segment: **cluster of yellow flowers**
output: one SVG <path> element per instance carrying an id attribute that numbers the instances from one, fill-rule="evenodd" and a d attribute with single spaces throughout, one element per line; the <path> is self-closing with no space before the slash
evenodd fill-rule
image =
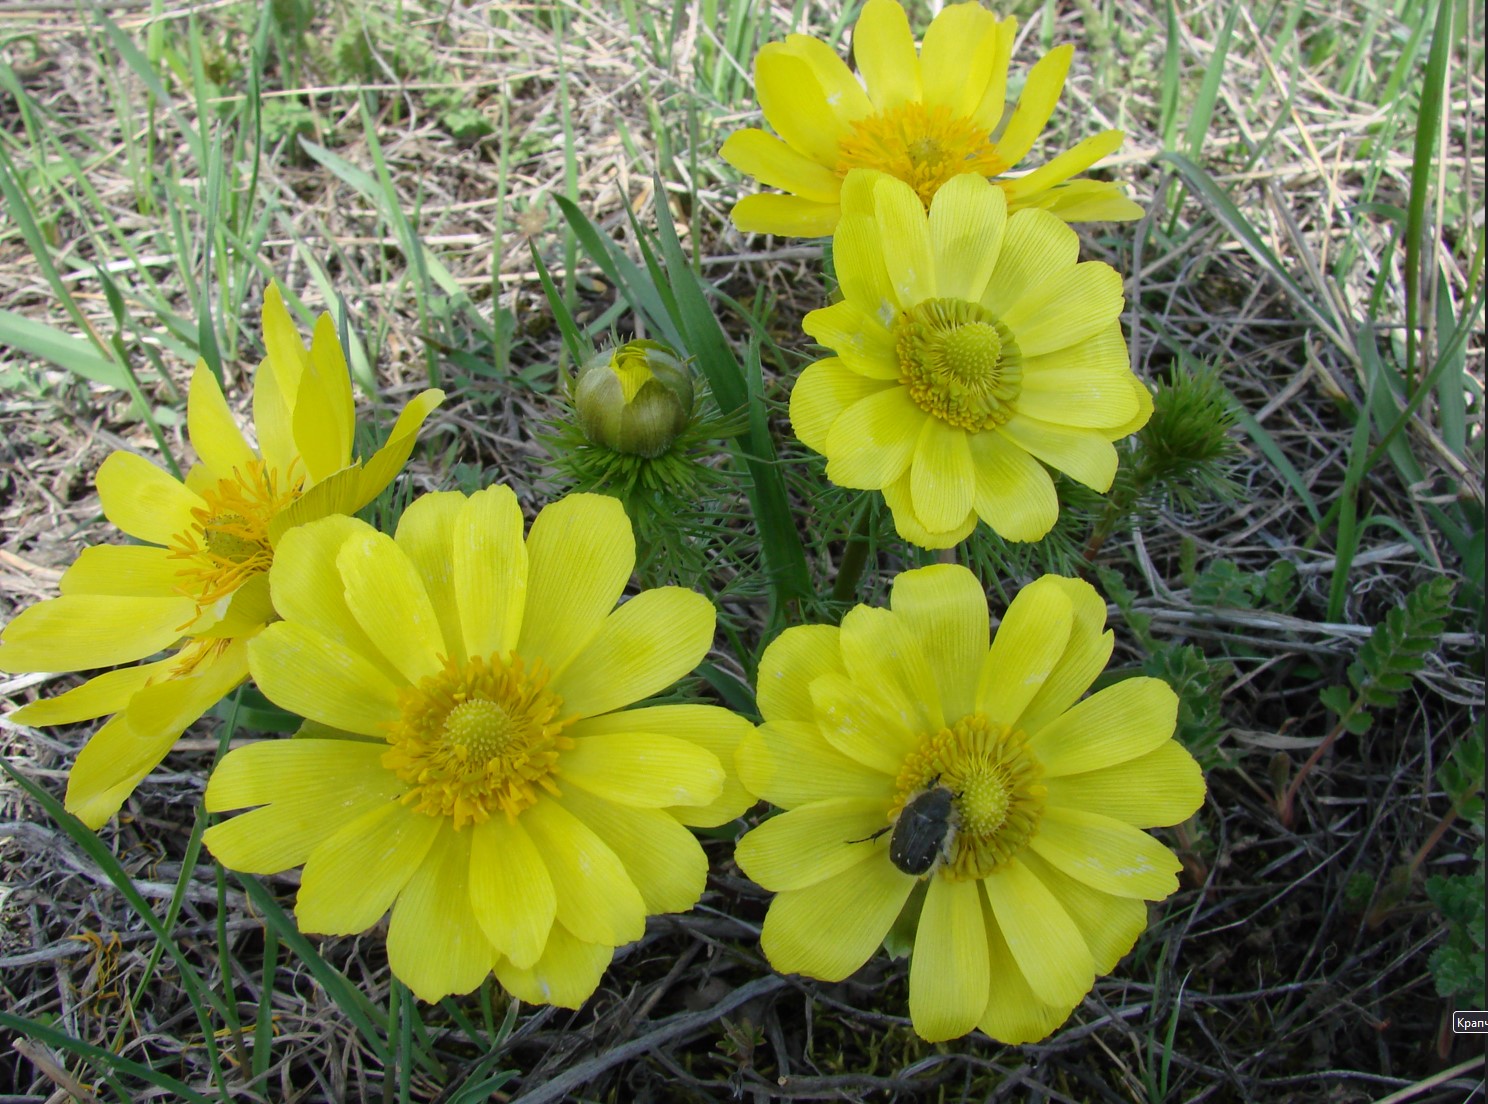
<path id="1" fill-rule="evenodd" d="M 1177 858 L 1141 829 L 1184 821 L 1204 798 L 1199 766 L 1173 739 L 1177 698 L 1163 681 L 1133 677 L 1084 697 L 1113 651 L 1103 602 L 1089 583 L 1048 575 L 1021 589 L 994 633 L 983 588 L 967 568 L 945 564 L 899 574 L 887 609 L 857 606 L 839 624 L 790 627 L 766 648 L 758 668 L 759 725 L 718 706 L 640 703 L 694 670 L 714 643 L 715 609 L 701 594 L 669 586 L 624 596 L 637 561 L 631 524 L 615 498 L 577 493 L 540 508 L 529 527 L 510 488 L 419 496 L 390 536 L 351 516 L 393 479 L 442 394 L 424 391 L 400 415 L 386 445 L 364 464 L 352 460 L 352 401 L 344 356 L 326 316 L 307 350 L 271 286 L 253 403 L 257 450 L 240 433 L 210 372 L 197 366 L 187 416 L 198 463 L 180 484 L 132 453 L 114 453 L 97 474 L 106 517 L 142 544 L 88 548 L 62 579 L 60 596 L 21 613 L 0 639 L 0 669 L 73 671 L 132 663 L 12 715 L 17 722 L 55 725 L 113 714 L 76 758 L 66 806 L 97 829 L 205 710 L 248 677 L 275 703 L 307 719 L 301 734 L 232 749 L 209 777 L 204 803 L 219 819 L 204 841 L 224 866 L 261 875 L 303 866 L 295 917 L 305 932 L 361 933 L 391 911 L 386 943 L 392 971 L 425 1001 L 472 990 L 492 974 L 519 999 L 577 1007 L 593 993 L 616 948 L 641 936 L 647 915 L 690 909 L 704 890 L 708 861 L 689 827 L 728 824 L 761 798 L 783 809 L 738 841 L 737 863 L 773 897 L 761 942 L 775 968 L 835 981 L 861 967 L 894 928 L 913 931 L 909 1010 L 916 1031 L 936 1041 L 978 1029 L 1010 1043 L 1051 1033 L 1145 928 L 1146 904 L 1176 890 Z M 1120 327 L 1121 279 L 1108 265 L 1078 262 L 1078 240 L 1063 220 L 1135 216 L 1115 184 L 1068 180 L 1120 142 L 1108 131 L 1017 179 L 1001 175 L 1024 158 L 1056 103 L 1070 54 L 1056 50 L 1033 68 L 1015 109 L 1003 104 L 1014 26 L 970 2 L 945 8 L 918 53 L 895 0 L 867 0 L 854 39 L 865 88 L 825 44 L 799 35 L 760 51 L 755 81 L 766 117 L 781 137 L 750 129 L 728 139 L 724 157 L 787 195 L 748 196 L 734 211 L 741 229 L 832 235 L 843 299 L 806 317 L 805 331 L 836 353 L 803 371 L 790 398 L 792 426 L 842 486 L 882 491 L 904 539 L 933 548 L 958 544 L 981 519 L 1008 540 L 1039 539 L 1058 513 L 1047 464 L 1100 491 L 1110 486 L 1117 460 L 1113 442 L 1144 424 L 1152 402 L 1130 368 Z M 630 402 L 650 377 L 617 389 Z"/>

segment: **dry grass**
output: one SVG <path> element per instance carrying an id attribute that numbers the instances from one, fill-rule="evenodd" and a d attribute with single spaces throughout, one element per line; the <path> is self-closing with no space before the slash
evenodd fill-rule
<path id="1" fill-rule="evenodd" d="M 1220 365 L 1225 385 L 1254 420 L 1234 476 L 1244 493 L 1187 516 L 1164 510 L 1104 547 L 1101 563 L 1124 576 L 1159 642 L 1191 642 L 1230 672 L 1222 685 L 1224 767 L 1211 772 L 1206 808 L 1168 839 L 1186 861 L 1184 889 L 1154 910 L 1149 933 L 1051 1039 L 1004 1048 L 980 1036 L 929 1046 L 908 1030 L 905 965 L 878 958 L 839 986 L 774 976 L 756 945 L 766 897 L 731 865 L 732 837 L 707 840 L 713 874 L 699 911 L 654 919 L 583 1010 L 522 1009 L 493 1066 L 519 1071 L 492 1099 L 640 1101 L 758 1100 L 1326 1101 L 1482 1099 L 1483 1047 L 1451 1036 L 1426 961 L 1445 929 L 1417 882 L 1390 898 L 1390 872 L 1419 848 L 1448 807 L 1433 775 L 1455 741 L 1483 718 L 1481 588 L 1402 701 L 1361 738 L 1347 737 L 1307 782 L 1293 829 L 1277 819 L 1276 792 L 1331 723 L 1319 701 L 1372 627 L 1420 581 L 1465 567 L 1434 512 L 1460 504 L 1482 524 L 1482 314 L 1465 344 L 1466 447 L 1429 402 L 1403 439 L 1421 479 L 1381 460 L 1358 485 L 1359 539 L 1337 609 L 1335 530 L 1316 531 L 1300 486 L 1322 512 L 1349 491 L 1353 422 L 1373 373 L 1361 334 L 1404 356 L 1405 252 L 1388 210 L 1410 200 L 1416 61 L 1392 101 L 1380 93 L 1407 42 L 1413 4 L 1299 5 L 1237 17 L 1208 126 L 1185 139 L 1227 12 L 1222 5 L 1181 5 L 1177 115 L 1164 115 L 1164 17 L 1135 0 L 1099 3 L 1021 5 L 1029 32 L 1014 59 L 1028 65 L 1044 37 L 1081 47 L 1060 115 L 1074 138 L 1116 124 L 1129 136 L 1113 168 L 1154 211 L 1139 227 L 1095 227 L 1086 248 L 1127 274 L 1131 350 L 1140 376 L 1161 380 L 1185 357 Z M 213 297 L 227 374 L 242 385 L 257 356 L 253 306 L 269 273 L 318 310 L 335 288 L 393 409 L 435 369 L 450 393 L 409 473 L 417 489 L 507 479 L 529 504 L 553 489 L 536 436 L 550 409 L 560 342 L 528 246 L 570 277 L 578 320 L 602 318 L 614 294 L 567 240 L 552 196 L 569 195 L 601 228 L 628 243 L 627 207 L 646 225 L 654 215 L 653 173 L 705 276 L 745 305 L 786 353 L 769 366 L 787 372 L 805 355 L 798 320 L 823 297 L 817 249 L 740 238 L 724 218 L 740 187 L 714 154 L 723 134 L 753 117 L 725 59 L 716 97 L 696 72 L 712 32 L 699 5 L 641 9 L 663 25 L 654 42 L 633 33 L 621 5 L 567 5 L 560 37 L 550 5 L 406 5 L 397 34 L 379 32 L 362 82 L 396 203 L 453 283 L 426 284 L 389 209 L 286 141 L 262 151 L 255 203 L 268 216 L 256 252 L 234 258 Z M 169 957 L 134 1001 L 156 940 L 96 862 L 12 783 L 0 789 L 0 1007 L 162 1071 L 217 1100 L 454 1101 L 497 1037 L 506 1001 L 498 989 L 421 1010 L 420 1029 L 393 1052 L 427 1061 L 386 1064 L 294 950 L 269 941 L 240 883 L 202 862 L 190 874 L 171 938 L 242 1025 L 217 1023 L 225 1079 L 217 1090 L 198 1019 Z M 0 57 L 85 171 L 91 198 L 34 139 L 15 97 L 0 91 L 0 139 L 49 221 L 52 262 L 102 336 L 117 327 L 94 266 L 118 262 L 129 240 L 144 268 L 114 272 L 129 309 L 123 340 L 152 406 L 180 413 L 180 397 L 147 369 L 152 348 L 181 388 L 194 334 L 171 331 L 166 314 L 195 322 L 203 258 L 197 216 L 142 204 L 142 192 L 190 199 L 206 187 L 171 118 L 123 66 L 89 14 L 37 3 L 0 12 Z M 91 477 L 111 449 L 160 454 L 138 404 L 34 357 L 0 350 L 0 574 L 7 617 L 45 597 L 82 546 L 116 538 L 101 517 Z M 1438 172 L 1426 206 L 1428 329 L 1463 312 L 1483 231 L 1483 22 L 1477 13 L 1453 54 Z M 203 721 L 98 837 L 160 916 L 177 889 L 219 721 Z M 314 97 L 314 142 L 367 173 L 375 163 L 353 84 L 337 78 L 329 42 L 360 10 L 325 9 L 312 24 L 325 56 L 304 59 L 292 88 L 282 59 L 263 76 L 265 101 Z M 125 1075 L 113 1090 L 75 1053 L 6 1034 L 0 1102 L 172 1098 Z M 189 58 L 244 58 L 257 12 L 220 2 L 197 9 L 205 48 L 191 47 L 185 14 L 152 20 L 142 4 L 107 7 L 137 42 L 154 26 L 165 48 L 158 66 L 190 119 Z M 1192 578 L 1223 557 L 1249 574 L 1284 558 L 1298 566 L 1297 591 L 1285 610 L 1197 607 Z M 0 308 L 74 332 L 78 329 L 13 223 L 0 214 Z M 0 743 L 12 768 L 57 794 L 87 726 L 37 731 L 3 724 Z M 381 932 L 315 945 L 380 1010 L 391 994 Z M 1243 245 L 1230 215 L 1160 160 L 1168 117 L 1176 140 L 1231 198 L 1262 249 Z M 495 128 L 473 144 L 453 137 L 430 93 L 458 93 Z M 1459 825 L 1441 838 L 1423 872 L 1464 872 L 1480 839 Z M 5 676 L 0 691 L 16 704 L 74 685 L 69 677 Z M 423 43 L 428 65 L 412 73 L 395 53 L 399 41 Z M 839 13 L 809 1 L 796 6 L 810 28 L 829 27 Z M 735 612 L 755 648 L 764 613 L 746 600 Z M 1143 660 L 1119 619 L 1117 664 Z M 253 1025 L 267 1006 L 273 1038 L 264 1058 Z M 170 449 L 187 454 L 181 425 L 161 419 Z M 770 8 L 773 36 L 793 25 L 791 8 Z M 286 906 L 293 876 L 263 880 Z M 1349 887 L 1361 875 L 1380 888 L 1361 900 Z M 725 309 L 725 327 L 742 339 L 746 322 Z M 1263 439 L 1296 471 L 1283 475 Z M 242 69 L 223 86 L 245 95 Z M 1345 80 L 1362 41 L 1359 79 Z"/>

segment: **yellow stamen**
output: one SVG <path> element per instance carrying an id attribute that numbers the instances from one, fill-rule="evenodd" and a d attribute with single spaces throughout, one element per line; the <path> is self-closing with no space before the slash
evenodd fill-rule
<path id="1" fill-rule="evenodd" d="M 905 804 L 934 783 L 949 789 L 953 795 L 957 828 L 949 860 L 939 868 L 941 875 L 955 881 L 982 878 L 1015 856 L 1037 832 L 1048 788 L 1042 784 L 1043 767 L 1027 748 L 1025 733 L 1010 726 L 991 723 L 982 714 L 971 714 L 936 732 L 925 735 L 904 762 L 898 775 L 896 799 L 889 811 L 889 822 L 895 824 Z"/>
<path id="2" fill-rule="evenodd" d="M 1007 328 L 978 304 L 958 299 L 938 298 L 924 301 L 901 314 L 892 331 L 900 366 L 900 380 L 920 409 L 948 423 L 975 433 L 1007 422 L 1021 389 L 1021 353 Z"/>
<path id="3" fill-rule="evenodd" d="M 196 601 L 199 612 L 231 594 L 254 576 L 270 570 L 274 552 L 268 536 L 271 521 L 302 495 L 304 475 L 282 481 L 260 460 L 253 460 L 245 471 L 235 468 L 232 475 L 199 492 L 206 505 L 193 511 L 194 526 L 174 537 L 169 553 L 172 558 L 191 561 L 178 572 L 185 592 Z"/>
<path id="4" fill-rule="evenodd" d="M 853 133 L 839 142 L 839 155 L 835 171 L 844 177 L 852 168 L 869 168 L 888 173 L 912 185 L 927 209 L 937 189 L 956 175 L 973 173 L 992 178 L 1008 169 L 988 135 L 974 120 L 954 115 L 943 105 L 930 106 L 917 102 L 909 102 L 894 108 L 853 122 Z"/>
<path id="5" fill-rule="evenodd" d="M 561 752 L 575 745 L 561 733 L 568 721 L 561 717 L 562 699 L 545 688 L 550 675 L 539 660 L 529 665 L 514 655 L 475 657 L 462 666 L 446 659 L 443 671 L 401 691 L 401 719 L 391 724 L 387 738 L 391 746 L 381 762 L 411 786 L 401 801 L 428 815 L 451 817 L 457 830 L 469 823 L 481 823 L 500 810 L 511 820 L 537 800 L 539 788 L 557 796 L 557 761 Z"/>

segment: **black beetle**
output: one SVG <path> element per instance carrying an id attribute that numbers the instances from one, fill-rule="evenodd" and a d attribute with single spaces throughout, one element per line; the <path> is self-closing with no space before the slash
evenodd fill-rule
<path id="1" fill-rule="evenodd" d="M 906 803 L 892 828 L 889 851 L 890 861 L 902 872 L 915 876 L 926 875 L 948 851 L 955 834 L 954 795 L 948 787 L 938 784 L 938 775 L 928 787 Z M 874 839 L 891 829 L 885 828 L 864 839 L 849 842 L 863 842 Z"/>

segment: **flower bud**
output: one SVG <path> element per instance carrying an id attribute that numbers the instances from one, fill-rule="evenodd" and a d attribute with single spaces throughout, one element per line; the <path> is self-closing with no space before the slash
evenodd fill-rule
<path id="1" fill-rule="evenodd" d="M 576 384 L 575 400 L 581 429 L 591 442 L 622 453 L 648 458 L 658 457 L 667 451 L 691 419 L 694 391 L 689 368 L 666 346 L 650 340 L 634 340 L 609 351 L 601 351 L 582 368 Z"/>

